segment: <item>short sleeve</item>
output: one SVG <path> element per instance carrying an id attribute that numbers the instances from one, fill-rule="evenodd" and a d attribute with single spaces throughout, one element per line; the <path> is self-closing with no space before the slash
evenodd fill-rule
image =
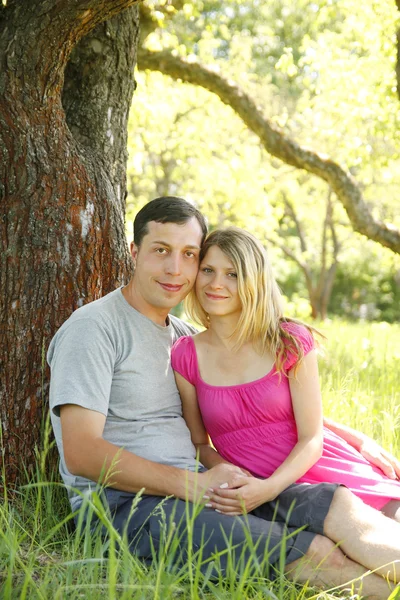
<path id="1" fill-rule="evenodd" d="M 305 356 L 311 351 L 315 348 L 315 343 L 314 338 L 312 334 L 309 329 L 303 325 L 297 323 L 291 322 L 287 322 L 282 325 L 285 330 L 295 337 L 302 348 Z M 284 370 L 288 371 L 293 368 L 297 361 L 297 355 L 289 351 L 286 360 L 284 364 Z"/>
<path id="2" fill-rule="evenodd" d="M 171 352 L 171 362 L 173 370 L 177 372 L 192 385 L 196 385 L 198 377 L 197 357 L 193 340 L 191 337 L 185 336 L 178 339 L 173 346 Z"/>
<path id="3" fill-rule="evenodd" d="M 101 413 L 106 416 L 108 412 L 109 399 L 115 362 L 115 348 L 107 332 L 95 322 L 90 319 L 80 319 L 66 324 L 57 333 L 50 345 L 47 358 L 51 369 L 50 388 L 50 406 L 55 415 L 59 416 L 60 406 L 67 404 L 75 404 Z"/>

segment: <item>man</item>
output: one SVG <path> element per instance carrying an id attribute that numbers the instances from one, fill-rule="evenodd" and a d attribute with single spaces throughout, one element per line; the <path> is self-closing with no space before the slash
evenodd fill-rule
<path id="1" fill-rule="evenodd" d="M 206 234 L 205 218 L 191 205 L 180 198 L 159 198 L 146 205 L 136 216 L 131 252 L 135 267 L 134 275 L 127 286 L 77 310 L 59 330 L 50 345 L 48 356 L 51 372 L 50 400 L 53 425 L 61 458 L 61 474 L 70 491 L 71 505 L 74 511 L 99 480 L 107 484 L 104 492 L 112 514 L 115 527 L 120 531 L 126 530 L 133 549 L 139 557 L 150 560 L 152 545 L 156 547 L 161 536 L 161 519 L 155 510 L 161 501 L 167 523 L 174 524 L 180 542 L 181 560 L 189 550 L 200 552 L 204 561 L 220 552 L 220 567 L 226 570 L 229 560 L 226 539 L 230 540 L 234 560 L 250 559 L 249 534 L 254 542 L 257 561 L 264 565 L 266 556 L 272 567 L 278 563 L 284 539 L 287 576 L 314 584 L 339 585 L 364 574 L 367 569 L 379 569 L 382 575 L 395 579 L 393 560 L 400 558 L 400 526 L 366 506 L 344 488 L 328 484 L 291 486 L 272 503 L 267 503 L 246 517 L 229 517 L 206 507 L 195 517 L 191 543 L 185 530 L 186 501 L 202 504 L 206 489 L 222 485 L 234 487 L 235 475 L 244 475 L 239 468 L 222 462 L 208 471 L 198 466 L 190 435 L 182 417 L 180 401 L 169 360 L 171 345 L 178 336 L 192 333 L 193 329 L 168 313 L 192 289 L 197 273 L 200 248 Z M 363 593 L 378 598 L 387 598 L 388 584 L 378 575 L 368 575 L 362 583 Z M 138 491 L 145 491 L 132 518 L 130 511 Z M 263 574 L 273 576 L 265 566 Z M 278 517 L 272 524 L 275 510 Z"/>

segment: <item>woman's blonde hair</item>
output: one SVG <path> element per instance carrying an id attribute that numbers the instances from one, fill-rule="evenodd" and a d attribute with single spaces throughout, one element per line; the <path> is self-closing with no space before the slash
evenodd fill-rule
<path id="1" fill-rule="evenodd" d="M 295 372 L 304 355 L 303 349 L 296 338 L 289 331 L 282 327 L 282 323 L 289 321 L 301 323 L 293 319 L 283 319 L 283 300 L 282 295 L 273 275 L 266 251 L 260 242 L 251 233 L 233 226 L 228 228 L 214 231 L 206 238 L 200 253 L 200 263 L 211 247 L 216 246 L 224 253 L 234 266 L 237 276 L 238 293 L 242 306 L 242 311 L 232 337 L 235 343 L 234 348 L 239 349 L 245 342 L 251 342 L 259 353 L 263 354 L 267 351 L 276 357 L 276 367 L 278 372 L 282 373 L 285 361 L 289 353 L 296 356 Z M 193 289 L 188 296 L 185 302 L 185 310 L 190 318 L 207 328 L 209 324 L 208 316 L 201 306 Z M 316 329 L 304 324 L 312 334 Z"/>

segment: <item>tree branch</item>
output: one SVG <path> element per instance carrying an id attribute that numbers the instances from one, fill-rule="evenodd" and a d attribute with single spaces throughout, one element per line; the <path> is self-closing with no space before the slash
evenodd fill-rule
<path id="1" fill-rule="evenodd" d="M 307 277 L 311 278 L 311 276 L 307 264 L 300 259 L 297 255 L 284 244 L 279 242 L 275 239 L 264 235 L 266 241 L 267 241 L 272 245 L 279 248 L 286 256 L 295 262 L 304 273 Z"/>
<path id="2" fill-rule="evenodd" d="M 285 192 L 282 193 L 284 204 L 295 225 L 298 235 L 300 242 L 301 252 L 306 254 L 307 250 L 307 244 L 302 225 L 300 221 L 292 203 Z"/>
<path id="3" fill-rule="evenodd" d="M 231 107 L 251 130 L 257 135 L 267 152 L 288 164 L 307 171 L 327 182 L 336 194 L 346 211 L 354 229 L 360 233 L 400 254 L 400 230 L 393 225 L 384 223 L 374 218 L 369 209 L 356 182 L 348 171 L 346 171 L 332 159 L 303 147 L 290 138 L 268 120 L 252 98 L 233 81 L 225 78 L 214 70 L 174 55 L 167 51 L 159 52 L 150 51 L 142 47 L 138 52 L 138 68 L 163 72 L 174 79 L 200 86 L 217 95 L 223 102 Z"/>
<path id="4" fill-rule="evenodd" d="M 140 2 L 140 43 L 143 44 L 147 37 L 162 25 L 161 19 L 171 19 L 178 11 L 182 10 L 185 3 L 184 0 L 174 0 L 174 3 L 163 3 L 154 5 L 154 3 L 148 4 L 144 2 Z M 159 14 L 162 16 L 160 20 Z"/>
<path id="5" fill-rule="evenodd" d="M 342 245 L 342 243 L 339 243 L 336 233 L 335 224 L 333 217 L 333 206 L 331 206 L 331 210 L 330 214 L 329 225 L 333 246 L 333 255 L 334 261 L 337 261 L 337 258 Z"/>

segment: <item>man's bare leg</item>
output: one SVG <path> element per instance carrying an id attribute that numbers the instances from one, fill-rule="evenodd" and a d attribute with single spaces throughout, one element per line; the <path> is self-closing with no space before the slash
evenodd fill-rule
<path id="1" fill-rule="evenodd" d="M 317 535 L 313 540 L 305 556 L 287 565 L 285 569 L 286 576 L 291 580 L 301 583 L 307 583 L 311 586 L 327 589 L 341 586 L 345 589 L 352 588 L 355 593 L 368 597 L 368 600 L 387 600 L 392 588 L 382 577 L 367 572 L 365 568 L 349 559 L 344 554 L 332 541 L 325 537 Z"/>
<path id="2" fill-rule="evenodd" d="M 324 535 L 338 544 L 343 552 L 351 559 L 366 568 L 370 569 L 395 582 L 400 582 L 400 524 L 365 504 L 344 487 L 340 487 L 336 491 L 328 514 L 324 524 Z"/>

